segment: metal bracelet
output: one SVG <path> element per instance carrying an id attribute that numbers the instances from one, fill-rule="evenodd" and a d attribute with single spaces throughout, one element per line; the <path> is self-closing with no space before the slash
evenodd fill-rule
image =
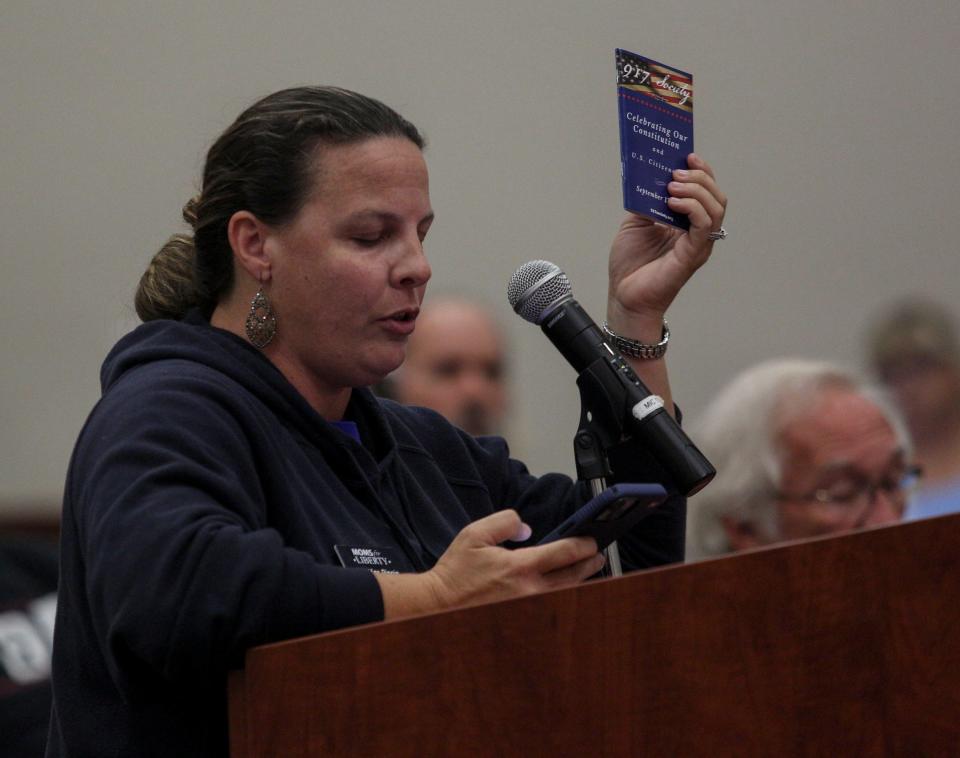
<path id="1" fill-rule="evenodd" d="M 666 352 L 670 336 L 670 332 L 667 321 L 663 320 L 662 341 L 654 345 L 645 343 L 618 335 L 609 328 L 608 323 L 604 321 L 602 327 L 605 334 L 612 342 L 615 348 L 621 353 L 627 356 L 640 359 L 649 360 L 662 358 Z"/>

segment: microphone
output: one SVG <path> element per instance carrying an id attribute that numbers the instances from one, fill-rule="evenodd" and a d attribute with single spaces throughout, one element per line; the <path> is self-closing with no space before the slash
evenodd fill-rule
<path id="1" fill-rule="evenodd" d="M 654 457 L 674 479 L 680 492 L 690 496 L 702 488 L 715 476 L 715 469 L 665 409 L 663 399 L 651 393 L 624 359 L 606 339 L 596 324 L 573 297 L 570 282 L 562 270 L 550 261 L 536 260 L 524 264 L 514 272 L 508 284 L 508 299 L 515 312 L 526 320 L 538 325 L 582 378 L 586 371 L 592 381 L 599 383 L 612 405 L 599 411 L 609 410 L 611 422 L 627 429 L 644 442 Z"/>

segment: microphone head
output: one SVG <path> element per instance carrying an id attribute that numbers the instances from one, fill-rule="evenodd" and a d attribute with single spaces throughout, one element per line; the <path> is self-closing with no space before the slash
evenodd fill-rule
<path id="1" fill-rule="evenodd" d="M 572 288 L 568 278 L 556 264 L 543 260 L 534 260 L 526 263 L 519 267 L 510 278 L 507 290 L 509 304 L 523 319 L 539 325 L 555 307 L 572 296 Z"/>

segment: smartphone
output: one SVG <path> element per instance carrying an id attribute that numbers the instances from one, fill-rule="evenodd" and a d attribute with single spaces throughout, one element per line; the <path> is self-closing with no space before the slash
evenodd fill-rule
<path id="1" fill-rule="evenodd" d="M 667 496 L 666 490 L 660 484 L 638 483 L 621 483 L 609 487 L 584 505 L 537 543 L 544 544 L 567 537 L 578 536 L 592 536 L 596 541 L 599 549 L 603 549 L 635 525 L 655 506 L 661 503 Z"/>

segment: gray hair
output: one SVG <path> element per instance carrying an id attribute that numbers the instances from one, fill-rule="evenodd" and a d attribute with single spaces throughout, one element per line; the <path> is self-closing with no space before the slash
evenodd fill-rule
<path id="1" fill-rule="evenodd" d="M 779 533 L 778 512 L 772 495 L 780 488 L 782 468 L 777 434 L 783 423 L 810 405 L 822 390 L 834 387 L 847 388 L 868 398 L 880 408 L 904 449 L 910 453 L 909 435 L 899 414 L 881 390 L 867 383 L 854 372 L 830 363 L 804 359 L 778 359 L 759 364 L 742 372 L 720 392 L 691 431 L 691 436 L 717 469 L 717 476 L 704 490 L 691 499 L 688 509 L 687 554 L 692 558 L 723 554 L 730 550 L 722 521 L 726 515 L 751 525 L 773 541 Z"/>

